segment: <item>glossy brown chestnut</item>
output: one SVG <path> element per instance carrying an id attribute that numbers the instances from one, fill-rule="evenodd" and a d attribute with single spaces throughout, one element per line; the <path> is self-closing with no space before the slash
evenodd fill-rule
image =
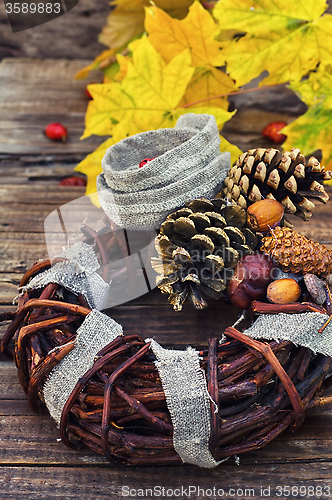
<path id="1" fill-rule="evenodd" d="M 268 231 L 276 226 L 281 220 L 283 216 L 284 212 L 284 208 L 282 204 L 275 200 L 271 199 L 265 199 L 257 202 L 253 204 L 248 208 L 247 213 L 247 223 L 249 227 L 253 230 L 257 232 L 264 232 Z"/>
<path id="2" fill-rule="evenodd" d="M 235 269 L 234 274 L 229 283 L 227 289 L 228 296 L 234 305 L 243 309 L 248 308 L 252 300 L 256 300 L 264 297 L 266 293 L 266 289 L 268 285 L 272 280 L 272 271 L 274 268 L 273 261 L 261 253 L 254 253 L 256 254 L 246 256 L 239 261 Z"/>

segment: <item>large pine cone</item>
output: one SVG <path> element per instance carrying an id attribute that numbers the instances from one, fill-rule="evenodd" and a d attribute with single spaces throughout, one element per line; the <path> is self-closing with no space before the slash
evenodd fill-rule
<path id="1" fill-rule="evenodd" d="M 322 276 L 324 277 L 330 273 L 332 269 L 332 252 L 326 246 L 308 238 L 297 232 L 285 227 L 276 227 L 273 231 L 271 235 L 264 237 L 262 241 L 261 251 L 271 256 L 276 264 L 281 267 L 285 272 L 302 273 L 310 273 Z"/>
<path id="2" fill-rule="evenodd" d="M 238 261 L 243 256 L 251 253 L 258 245 L 258 238 L 250 229 L 246 228 L 246 211 L 235 204 L 230 204 L 221 199 L 209 200 L 202 198 L 187 203 L 184 207 L 169 215 L 161 226 L 160 233 L 156 239 L 156 246 L 159 258 L 152 258 L 153 269 L 158 273 L 157 284 L 163 293 L 170 294 L 168 299 L 176 311 L 180 311 L 188 295 L 196 309 L 203 309 L 208 306 L 204 296 L 214 299 L 219 299 L 222 295 Z"/>
<path id="3" fill-rule="evenodd" d="M 263 198 L 270 198 L 275 199 L 283 204 L 286 212 L 299 216 L 305 220 L 309 219 L 315 206 L 308 198 L 316 199 L 326 204 L 329 198 L 321 182 L 332 179 L 332 173 L 326 170 L 315 157 L 311 157 L 306 164 L 306 158 L 301 154 L 299 149 L 294 149 L 282 153 L 275 149 L 257 148 L 241 154 L 229 172 L 224 182 L 223 194 L 226 199 L 234 201 L 243 208 Z"/>

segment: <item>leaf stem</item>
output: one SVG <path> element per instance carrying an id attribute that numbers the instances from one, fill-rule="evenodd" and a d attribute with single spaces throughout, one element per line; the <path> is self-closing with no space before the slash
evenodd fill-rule
<path id="1" fill-rule="evenodd" d="M 186 104 L 182 106 L 179 107 L 181 108 L 186 108 L 199 103 L 208 101 L 223 97 L 226 97 L 232 95 L 236 95 L 248 93 L 258 91 L 267 88 L 275 87 L 283 84 L 275 84 L 273 85 L 267 85 L 260 87 L 256 87 L 249 89 L 242 90 L 230 92 L 230 93 L 221 94 L 209 97 L 189 103 Z"/>

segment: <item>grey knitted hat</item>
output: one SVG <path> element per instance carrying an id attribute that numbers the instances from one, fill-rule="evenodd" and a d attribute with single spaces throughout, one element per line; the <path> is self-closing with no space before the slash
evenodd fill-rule
<path id="1" fill-rule="evenodd" d="M 220 189 L 230 167 L 230 152 L 220 153 L 220 137 L 215 117 L 211 115 L 190 113 L 180 117 L 174 128 L 162 129 L 141 133 L 122 140 L 108 149 L 102 161 L 103 173 L 97 177 L 97 188 L 101 206 L 110 219 L 123 228 L 137 230 L 157 229 L 168 214 L 181 206 L 188 200 L 203 196 L 210 198 L 215 196 Z M 139 163 L 146 158 L 155 158 L 140 168 Z"/>

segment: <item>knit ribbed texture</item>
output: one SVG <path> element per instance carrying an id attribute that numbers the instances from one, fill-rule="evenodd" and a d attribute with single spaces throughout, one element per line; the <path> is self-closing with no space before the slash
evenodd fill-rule
<path id="1" fill-rule="evenodd" d="M 215 118 L 211 115 L 190 113 L 180 117 L 173 129 L 162 129 L 134 135 L 119 142 L 108 149 L 102 161 L 103 172 L 97 179 L 97 187 L 100 203 L 104 211 L 116 224 L 127 229 L 142 230 L 158 228 L 168 214 L 189 200 L 203 196 L 209 198 L 214 197 L 220 189 L 230 166 L 230 152 L 220 153 L 220 138 Z M 139 163 L 146 158 L 155 158 L 140 168 Z"/>

